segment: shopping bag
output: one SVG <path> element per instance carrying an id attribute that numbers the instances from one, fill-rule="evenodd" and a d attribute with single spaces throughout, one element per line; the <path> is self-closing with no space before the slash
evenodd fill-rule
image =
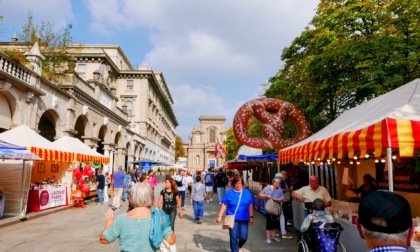
<path id="1" fill-rule="evenodd" d="M 161 244 L 160 247 L 160 252 L 176 252 L 176 246 L 175 244 L 171 245 L 164 239 L 163 239 Z"/>
<path id="2" fill-rule="evenodd" d="M 281 207 L 280 203 L 277 202 L 272 199 L 270 199 L 266 201 L 265 205 L 265 209 L 266 213 L 268 213 L 272 215 L 276 215 L 279 216 L 281 212 Z"/>
<path id="3" fill-rule="evenodd" d="M 234 215 L 226 215 L 224 219 L 223 225 L 222 228 L 225 229 L 229 229 L 234 227 Z"/>

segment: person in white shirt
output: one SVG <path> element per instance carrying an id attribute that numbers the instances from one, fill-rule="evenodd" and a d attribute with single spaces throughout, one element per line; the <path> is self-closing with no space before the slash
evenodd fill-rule
<path id="1" fill-rule="evenodd" d="M 181 206 L 184 211 L 185 196 L 185 194 L 187 187 L 187 180 L 185 176 L 185 171 L 183 170 L 181 170 L 179 174 L 175 176 L 175 180 L 177 187 L 179 196 L 181 199 Z"/>

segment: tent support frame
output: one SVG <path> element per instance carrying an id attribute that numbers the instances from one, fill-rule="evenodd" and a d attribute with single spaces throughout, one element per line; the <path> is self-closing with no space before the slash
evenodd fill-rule
<path id="1" fill-rule="evenodd" d="M 392 156 L 392 148 L 387 148 L 387 157 L 388 179 L 389 191 L 392 192 L 394 191 L 393 178 L 393 173 Z"/>

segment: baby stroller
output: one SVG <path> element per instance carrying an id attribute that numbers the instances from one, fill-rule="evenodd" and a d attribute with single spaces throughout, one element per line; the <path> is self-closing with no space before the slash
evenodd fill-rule
<path id="1" fill-rule="evenodd" d="M 306 231 L 302 233 L 301 238 L 298 243 L 297 250 L 299 252 L 346 252 L 345 248 L 342 243 L 339 242 L 339 239 L 341 232 L 343 229 L 339 223 L 333 223 L 313 222 L 310 226 Z"/>

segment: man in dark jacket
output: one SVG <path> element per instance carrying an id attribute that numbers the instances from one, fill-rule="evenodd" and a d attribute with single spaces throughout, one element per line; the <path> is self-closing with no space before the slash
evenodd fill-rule
<path id="1" fill-rule="evenodd" d="M 217 190 L 219 205 L 222 204 L 222 200 L 224 197 L 225 193 L 225 189 L 228 180 L 226 175 L 223 170 L 223 169 L 220 168 L 215 178 Z"/>
<path id="2" fill-rule="evenodd" d="M 99 170 L 96 179 L 97 192 L 99 203 L 97 204 L 103 204 L 104 197 L 103 196 L 103 192 L 105 185 L 105 177 L 102 173 L 102 170 Z"/>

